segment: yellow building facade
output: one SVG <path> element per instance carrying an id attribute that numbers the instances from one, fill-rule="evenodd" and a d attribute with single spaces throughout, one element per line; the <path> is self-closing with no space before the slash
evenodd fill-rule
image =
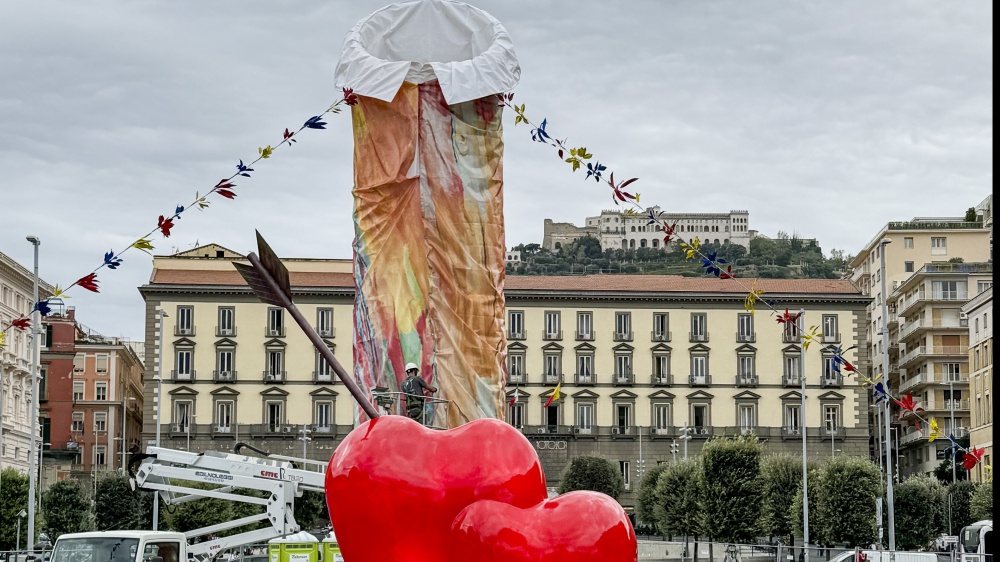
<path id="1" fill-rule="evenodd" d="M 602 455 L 620 466 L 629 488 L 621 503 L 631 506 L 633 485 L 646 467 L 697 453 L 708 437 L 755 433 L 771 451 L 802 452 L 800 342 L 796 334 L 785 331 L 765 302 L 752 315 L 743 308 L 749 281 L 667 276 L 592 275 L 552 277 L 508 276 L 505 284 L 507 350 L 506 420 L 520 429 L 538 450 L 551 487 L 574 455 Z M 273 453 L 326 458 L 356 423 L 353 399 L 286 313 L 257 301 L 231 264 L 243 256 L 212 245 L 172 256 L 156 257 L 150 282 L 139 288 L 146 302 L 146 386 L 144 442 L 153 442 L 159 419 L 163 447 L 228 450 L 237 442 L 246 442 Z M 834 349 L 855 347 L 844 358 L 867 369 L 866 308 L 870 300 L 846 280 L 761 280 L 756 285 L 780 312 L 804 310 L 804 325 L 818 327 L 820 340 L 804 351 L 806 439 L 810 458 L 838 454 L 869 455 L 868 395 L 852 378 L 842 379 L 833 370 Z M 352 362 L 353 279 L 349 260 L 286 260 L 296 303 L 350 373 Z M 162 401 L 157 405 L 157 371 L 162 367 Z M 558 385 L 559 397 L 546 405 Z M 158 311 L 167 313 L 161 326 Z"/>
<path id="2" fill-rule="evenodd" d="M 982 482 L 991 478 L 990 474 L 985 473 L 983 466 L 992 466 L 992 436 L 993 409 L 992 394 L 992 361 L 993 357 L 992 334 L 993 321 L 992 300 L 992 285 L 977 295 L 962 307 L 962 313 L 965 314 L 969 330 L 969 383 L 970 405 L 970 448 L 982 448 L 984 452 L 981 463 L 970 473 L 971 479 Z"/>

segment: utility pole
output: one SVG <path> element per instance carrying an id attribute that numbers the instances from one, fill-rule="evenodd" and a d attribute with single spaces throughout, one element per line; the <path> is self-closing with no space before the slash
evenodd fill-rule
<path id="1" fill-rule="evenodd" d="M 168 316 L 163 309 L 158 309 L 158 314 L 159 324 L 158 333 L 157 352 L 156 356 L 158 361 L 157 372 L 156 408 L 155 417 L 155 443 L 156 447 L 161 447 L 161 425 L 162 403 L 162 374 L 164 358 L 163 355 L 163 342 L 164 318 Z M 154 496 L 152 522 L 152 530 L 157 532 L 159 519 L 159 491 L 155 491 Z"/>
<path id="2" fill-rule="evenodd" d="M 31 382 L 32 388 L 30 422 L 31 433 L 30 437 L 28 518 L 27 541 L 29 548 L 35 544 L 35 537 L 36 471 L 36 454 L 38 426 L 39 389 L 38 378 L 38 357 L 39 348 L 38 343 L 41 315 L 38 309 L 39 295 L 39 278 L 38 273 L 39 263 L 39 250 L 40 240 L 34 236 L 28 236 L 27 240 L 33 245 L 34 255 L 33 302 L 31 333 L 32 346 L 31 351 Z"/>
<path id="3" fill-rule="evenodd" d="M 308 435 L 312 432 L 309 430 L 307 425 L 303 424 L 302 429 L 298 431 L 301 435 L 300 439 L 302 442 L 303 451 L 302 449 L 302 458 L 304 459 L 308 458 L 307 453 L 307 442 L 312 440 Z"/>
<path id="4" fill-rule="evenodd" d="M 803 508 L 803 556 L 804 562 L 809 562 L 809 553 L 808 546 L 809 542 L 808 491 L 807 446 L 806 403 L 805 355 L 804 309 L 800 309 L 796 326 L 799 331 L 800 339 L 800 363 L 799 367 L 801 398 L 800 427 L 802 442 Z"/>
<path id="5" fill-rule="evenodd" d="M 681 435 L 679 438 L 683 440 L 684 444 L 684 460 L 688 460 L 688 442 L 691 438 L 690 433 L 693 429 L 686 424 L 680 428 Z"/>
<path id="6" fill-rule="evenodd" d="M 887 392 L 889 389 L 889 342 L 888 323 L 885 257 L 886 246 L 893 241 L 888 238 L 884 238 L 879 242 L 881 289 L 881 313 L 882 373 L 884 377 L 883 382 Z M 893 559 L 896 546 L 895 541 L 894 500 L 893 481 L 891 471 L 892 461 L 890 455 L 891 448 L 889 425 L 889 402 L 886 398 L 883 405 L 883 419 L 886 442 L 886 493 L 888 517 L 889 550 Z"/>

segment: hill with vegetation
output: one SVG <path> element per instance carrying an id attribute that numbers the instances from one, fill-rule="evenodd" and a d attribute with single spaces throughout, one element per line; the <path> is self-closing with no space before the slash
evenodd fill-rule
<path id="1" fill-rule="evenodd" d="M 614 249 L 602 250 L 597 238 L 585 237 L 568 244 L 559 246 L 553 251 L 536 244 L 522 244 L 514 247 L 521 255 L 521 263 L 507 265 L 507 273 L 519 275 L 560 275 L 605 273 L 624 274 L 664 274 L 688 276 L 704 276 L 701 259 L 687 260 L 683 251 L 674 243 L 666 249 L 643 248 L 631 250 Z M 819 245 L 814 241 L 806 241 L 779 232 L 776 239 L 758 237 L 751 240 L 749 253 L 743 246 L 702 244 L 702 252 L 707 255 L 716 252 L 718 257 L 733 265 L 734 273 L 742 277 L 785 278 L 840 278 L 844 273 L 851 258 L 842 251 L 834 249 L 829 257 L 825 257 Z"/>

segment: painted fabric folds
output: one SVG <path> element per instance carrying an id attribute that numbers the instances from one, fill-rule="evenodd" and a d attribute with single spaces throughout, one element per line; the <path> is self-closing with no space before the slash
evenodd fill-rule
<path id="1" fill-rule="evenodd" d="M 421 366 L 421 375 L 439 390 L 435 397 L 447 400 L 449 406 L 434 408 L 435 424 L 453 427 L 480 417 L 502 417 L 502 385 L 506 354 L 503 289 L 505 258 L 502 185 L 502 137 L 501 108 L 494 96 L 448 105 L 438 82 L 434 80 L 417 85 L 406 81 L 390 103 L 362 95 L 352 111 L 355 148 L 354 216 L 355 220 L 355 375 L 366 392 L 379 385 L 397 391 L 404 376 L 403 366 L 411 361 Z"/>

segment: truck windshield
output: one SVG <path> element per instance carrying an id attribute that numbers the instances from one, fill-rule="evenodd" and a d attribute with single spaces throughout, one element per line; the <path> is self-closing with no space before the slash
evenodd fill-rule
<path id="1" fill-rule="evenodd" d="M 960 541 L 961 540 L 963 552 L 968 553 L 977 553 L 980 545 L 980 526 L 973 525 L 973 526 L 964 527 L 961 531 Z"/>
<path id="2" fill-rule="evenodd" d="M 134 562 L 139 540 L 135 538 L 107 537 L 93 537 L 91 538 L 61 539 L 57 540 L 49 562 Z"/>

